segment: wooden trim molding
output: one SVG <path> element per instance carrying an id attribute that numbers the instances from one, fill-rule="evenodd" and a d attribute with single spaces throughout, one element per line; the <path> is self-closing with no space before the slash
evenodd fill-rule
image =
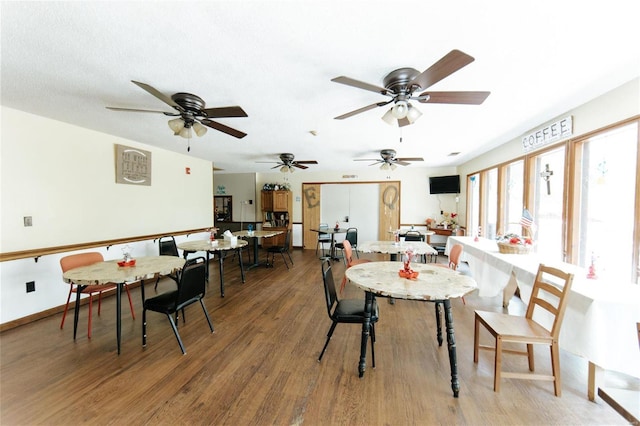
<path id="1" fill-rule="evenodd" d="M 108 240 L 83 243 L 68 245 L 42 248 L 19 251 L 0 253 L 0 262 L 29 258 L 33 258 L 36 262 L 41 256 L 80 250 L 98 247 L 109 247 L 114 245 L 156 239 L 166 235 L 187 235 L 195 233 L 208 231 L 211 228 L 199 228 L 188 230 L 178 231 L 123 238 Z"/>

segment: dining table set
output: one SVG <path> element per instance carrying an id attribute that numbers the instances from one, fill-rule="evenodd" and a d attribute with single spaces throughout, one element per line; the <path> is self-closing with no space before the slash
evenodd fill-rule
<path id="1" fill-rule="evenodd" d="M 183 257 L 162 255 L 158 256 L 147 256 L 135 258 L 127 258 L 126 262 L 121 259 L 108 260 L 67 270 L 62 277 L 65 283 L 78 286 L 74 314 L 74 341 L 76 338 L 82 290 L 87 286 L 100 285 L 110 286 L 116 283 L 116 331 L 117 353 L 121 353 L 121 296 L 123 286 L 128 283 L 140 282 L 141 299 L 144 305 L 145 297 L 145 289 L 144 280 L 167 275 L 175 276 L 183 267 L 189 254 L 204 252 L 206 260 L 206 276 L 208 281 L 209 273 L 209 261 L 211 255 L 217 256 L 219 266 L 220 288 L 220 295 L 224 298 L 224 260 L 232 253 L 237 255 L 242 282 L 245 283 L 245 269 L 243 263 L 242 250 L 250 244 L 243 238 L 253 239 L 253 262 L 248 269 L 263 265 L 259 261 L 258 238 L 270 238 L 283 232 L 266 230 L 264 231 L 239 231 L 233 234 L 234 238 L 226 239 L 204 239 L 187 241 L 177 244 L 177 248 L 183 250 Z"/>
<path id="2" fill-rule="evenodd" d="M 477 285 L 474 279 L 451 269 L 426 263 L 413 262 L 405 257 L 406 264 L 399 261 L 408 251 L 414 255 L 429 254 L 436 251 L 425 242 L 366 241 L 359 245 L 359 250 L 365 253 L 382 253 L 390 255 L 391 260 L 365 262 L 354 265 L 346 269 L 345 274 L 349 282 L 365 292 L 364 309 L 364 320 L 361 337 L 361 348 L 358 366 L 359 376 L 363 378 L 366 368 L 366 355 L 374 298 L 379 297 L 436 303 L 444 305 L 444 315 L 451 376 L 451 387 L 454 397 L 459 397 L 460 387 L 457 366 L 457 357 L 454 330 L 453 314 L 450 300 L 462 297 L 476 289 Z M 408 268 L 412 272 L 408 275 L 403 273 Z"/>

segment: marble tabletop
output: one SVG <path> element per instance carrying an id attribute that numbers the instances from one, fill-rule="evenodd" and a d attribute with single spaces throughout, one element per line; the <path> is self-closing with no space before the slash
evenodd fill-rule
<path id="1" fill-rule="evenodd" d="M 183 267 L 185 260 L 179 257 L 171 256 L 149 256 L 136 258 L 136 266 L 120 267 L 118 264 L 122 259 L 111 260 L 71 269 L 63 273 L 63 280 L 68 283 L 73 283 L 79 285 L 99 285 L 139 281 L 157 273 L 163 275 L 168 275 Z"/>
<path id="2" fill-rule="evenodd" d="M 374 253 L 397 254 L 404 253 L 407 249 L 412 248 L 414 255 L 437 254 L 436 250 L 428 244 L 424 242 L 415 241 L 407 242 L 400 242 L 396 243 L 392 241 L 366 241 L 357 245 L 357 247 L 359 252 L 364 253 Z"/>
<path id="3" fill-rule="evenodd" d="M 420 273 L 416 279 L 407 279 L 399 276 L 399 272 L 402 267 L 402 262 L 384 261 L 382 262 L 371 262 L 355 265 L 347 269 L 345 273 L 348 279 L 359 288 L 377 295 L 399 299 L 418 300 L 443 300 L 461 297 L 476 289 L 477 285 L 474 279 L 450 269 L 436 266 L 431 264 L 412 263 L 410 268 Z"/>
<path id="4" fill-rule="evenodd" d="M 223 239 L 215 239 L 213 245 L 210 240 L 203 240 L 189 241 L 181 243 L 177 245 L 178 248 L 188 252 L 203 251 L 218 251 L 233 250 L 241 248 L 249 244 L 243 240 L 239 240 L 234 244 L 227 240 Z"/>

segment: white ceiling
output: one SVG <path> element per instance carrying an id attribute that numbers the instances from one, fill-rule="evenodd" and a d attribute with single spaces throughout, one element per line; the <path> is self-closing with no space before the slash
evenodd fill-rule
<path id="1" fill-rule="evenodd" d="M 377 158 L 379 150 L 392 147 L 400 157 L 423 157 L 426 161 L 409 167 L 456 166 L 640 75 L 640 35 L 636 1 L 579 2 L 562 0 L 529 2 L 501 1 L 319 1 L 45 2 L 1 2 L 1 103 L 5 106 L 186 154 L 187 140 L 172 135 L 164 115 L 109 111 L 106 106 L 172 111 L 167 105 L 130 82 L 137 79 L 165 93 L 188 92 L 201 96 L 209 107 L 240 105 L 250 117 L 216 120 L 249 134 L 241 140 L 211 129 L 204 137 L 191 139 L 191 155 L 207 159 L 227 172 L 269 172 L 273 166 L 256 161 L 277 161 L 279 153 L 293 152 L 298 160 L 318 160 L 311 170 L 357 171 L 370 165 L 353 159 Z M 475 57 L 474 62 L 432 86 L 432 90 L 491 90 L 491 95 L 481 106 L 416 104 L 424 115 L 414 124 L 399 130 L 380 120 L 386 108 L 378 108 L 341 121 L 332 118 L 388 97 L 329 81 L 342 75 L 380 86 L 386 73 L 403 66 L 424 70 L 455 48 Z M 446 156 L 455 150 L 462 153 L 456 157 Z"/>

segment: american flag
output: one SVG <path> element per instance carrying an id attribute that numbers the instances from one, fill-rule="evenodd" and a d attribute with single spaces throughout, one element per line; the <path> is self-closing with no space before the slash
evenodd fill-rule
<path id="1" fill-rule="evenodd" d="M 523 227 L 531 227 L 534 221 L 532 216 L 528 210 L 527 209 L 523 209 L 523 211 L 520 223 Z"/>

